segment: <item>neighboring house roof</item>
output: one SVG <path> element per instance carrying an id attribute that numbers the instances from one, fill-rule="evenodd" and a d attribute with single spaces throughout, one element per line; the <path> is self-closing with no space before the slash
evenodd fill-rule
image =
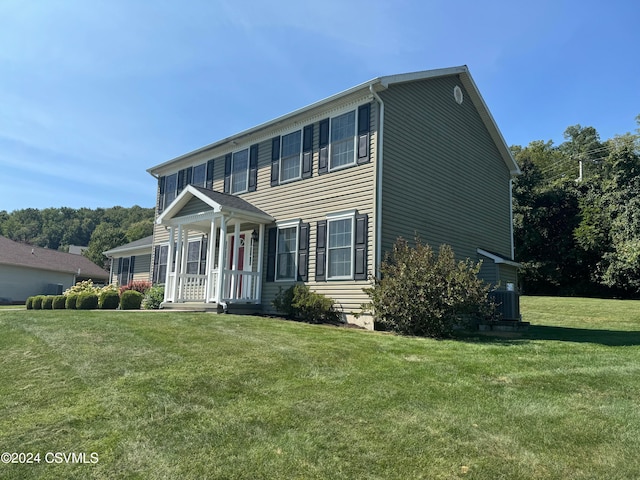
<path id="1" fill-rule="evenodd" d="M 24 267 L 43 270 L 61 272 L 73 274 L 85 278 L 91 278 L 97 280 L 108 279 L 109 273 L 92 262 L 87 258 L 81 255 L 67 253 L 49 249 L 38 247 L 16 242 L 5 237 L 0 236 L 0 264 Z"/>
<path id="2" fill-rule="evenodd" d="M 162 214 L 157 218 L 156 223 L 161 224 L 166 220 L 170 219 L 178 215 L 184 206 L 194 197 L 199 199 L 212 209 L 212 213 L 234 213 L 242 216 L 251 218 L 257 222 L 264 223 L 272 222 L 274 218 L 245 200 L 235 195 L 226 194 L 191 185 L 188 185 Z"/>
<path id="3" fill-rule="evenodd" d="M 454 67 L 379 77 L 282 116 L 211 144 L 158 165 L 147 170 L 152 176 L 159 176 L 165 168 L 179 161 L 235 141 L 243 137 L 249 136 L 275 126 L 307 112 L 329 103 L 360 91 L 382 91 L 394 84 L 410 82 L 449 76 L 458 76 L 474 103 L 484 124 L 497 147 L 504 162 L 512 175 L 517 175 L 521 172 L 478 89 L 470 74 L 467 66 Z"/>
<path id="4" fill-rule="evenodd" d="M 153 240 L 153 235 L 119 246 L 102 253 L 108 257 L 118 257 L 144 254 L 151 252 Z"/>

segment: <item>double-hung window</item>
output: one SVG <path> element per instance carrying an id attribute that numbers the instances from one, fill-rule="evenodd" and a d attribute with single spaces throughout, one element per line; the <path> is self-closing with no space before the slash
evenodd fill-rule
<path id="1" fill-rule="evenodd" d="M 282 136 L 281 145 L 280 179 L 280 182 L 285 182 L 291 180 L 297 179 L 301 177 L 301 154 L 302 132 L 303 131 L 299 130 L 290 134 Z"/>
<path id="2" fill-rule="evenodd" d="M 133 280 L 133 275 L 134 257 L 124 257 L 119 259 L 118 266 L 117 277 L 118 285 L 121 286 L 127 285 Z"/>
<path id="3" fill-rule="evenodd" d="M 297 274 L 298 242 L 298 232 L 300 220 L 283 223 L 278 224 L 276 247 L 276 259 L 275 280 L 296 280 Z"/>
<path id="4" fill-rule="evenodd" d="M 356 126 L 356 111 L 354 110 L 331 119 L 331 129 L 330 162 L 329 169 L 331 170 L 346 166 L 355 164 Z"/>
<path id="5" fill-rule="evenodd" d="M 205 163 L 200 165 L 193 167 L 193 170 L 191 184 L 200 187 L 204 187 L 205 185 L 206 170 L 207 164 Z"/>
<path id="6" fill-rule="evenodd" d="M 327 279 L 345 279 L 353 277 L 354 218 L 356 213 L 350 213 L 328 217 L 327 220 L 327 230 L 328 234 L 327 251 Z"/>
<path id="7" fill-rule="evenodd" d="M 241 193 L 248 190 L 248 181 L 249 177 L 248 173 L 249 167 L 249 149 L 245 149 L 234 153 L 232 157 L 231 176 L 231 193 Z"/>
<path id="8" fill-rule="evenodd" d="M 164 202 L 163 206 L 164 208 L 168 207 L 171 203 L 176 198 L 177 186 L 177 178 L 178 174 L 176 173 L 171 175 L 166 176 L 165 184 L 164 189 Z"/>
<path id="9" fill-rule="evenodd" d="M 164 284 L 166 280 L 167 270 L 168 253 L 169 245 L 163 245 L 161 246 L 156 246 L 156 252 L 155 265 L 153 277 L 153 284 Z"/>

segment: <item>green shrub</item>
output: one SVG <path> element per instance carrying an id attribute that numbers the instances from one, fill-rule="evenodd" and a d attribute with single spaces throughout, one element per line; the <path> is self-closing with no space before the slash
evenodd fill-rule
<path id="1" fill-rule="evenodd" d="M 44 309 L 50 310 L 54 307 L 52 307 L 53 303 L 53 296 L 44 296 L 42 302 L 41 307 L 44 311 Z"/>
<path id="2" fill-rule="evenodd" d="M 341 314 L 333 308 L 334 300 L 321 294 L 311 291 L 307 285 L 302 284 L 298 284 L 285 290 L 280 289 L 272 304 L 277 311 L 288 317 L 310 323 L 341 323 Z"/>
<path id="3" fill-rule="evenodd" d="M 52 308 L 55 310 L 61 310 L 66 308 L 66 297 L 63 295 L 58 295 L 53 298 Z"/>
<path id="4" fill-rule="evenodd" d="M 77 298 L 76 305 L 77 310 L 92 310 L 97 308 L 98 304 L 98 296 L 94 293 L 87 291 L 86 292 L 80 293 Z"/>
<path id="5" fill-rule="evenodd" d="M 135 310 L 140 309 L 143 297 L 143 294 L 135 290 L 128 290 L 123 292 L 120 298 L 120 308 L 123 310 Z"/>
<path id="6" fill-rule="evenodd" d="M 38 310 L 42 309 L 42 303 L 44 299 L 44 295 L 38 295 L 33 297 L 32 303 L 32 307 L 34 310 Z"/>
<path id="7" fill-rule="evenodd" d="M 120 300 L 118 293 L 114 290 L 102 290 L 98 298 L 98 307 L 101 309 L 114 309 L 118 308 Z"/>
<path id="8" fill-rule="evenodd" d="M 27 310 L 31 310 L 33 307 L 33 298 L 35 297 L 28 297 L 25 303 L 26 308 Z"/>
<path id="9" fill-rule="evenodd" d="M 68 309 L 76 309 L 77 307 L 77 302 L 78 294 L 74 293 L 70 293 L 65 295 L 66 299 L 65 304 L 65 308 Z"/>
<path id="10" fill-rule="evenodd" d="M 437 257 L 429 245 L 423 245 L 417 237 L 415 248 L 411 248 L 406 240 L 398 238 L 391 252 L 387 254 L 381 266 L 381 279 L 376 279 L 373 287 L 364 290 L 371 300 L 370 304 L 363 305 L 363 311 L 372 311 L 377 328 L 393 331 L 402 334 L 435 337 L 443 337 L 450 336 L 455 328 L 467 325 L 474 319 L 491 317 L 494 313 L 494 306 L 488 299 L 489 286 L 477 277 L 482 262 L 475 264 L 468 259 L 464 261 L 456 261 L 454 253 L 449 245 L 441 245 Z"/>
<path id="11" fill-rule="evenodd" d="M 164 300 L 164 285 L 157 285 L 150 288 L 146 293 L 142 302 L 142 309 L 159 309 L 161 305 Z"/>

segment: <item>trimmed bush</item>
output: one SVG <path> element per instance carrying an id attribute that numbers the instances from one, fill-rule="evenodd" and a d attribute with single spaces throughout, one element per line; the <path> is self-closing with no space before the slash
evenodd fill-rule
<path id="1" fill-rule="evenodd" d="M 50 310 L 54 307 L 52 307 L 53 301 L 54 296 L 44 296 L 42 302 L 41 307 L 44 311 L 44 309 Z"/>
<path id="2" fill-rule="evenodd" d="M 94 293 L 88 292 L 84 292 L 79 294 L 76 302 L 76 308 L 79 310 L 92 310 L 97 308 L 98 304 L 98 296 Z"/>
<path id="3" fill-rule="evenodd" d="M 34 310 L 38 310 L 42 309 L 42 303 L 44 299 L 44 295 L 37 295 L 39 296 L 34 296 L 32 302 L 32 307 Z"/>
<path id="4" fill-rule="evenodd" d="M 77 307 L 77 299 L 79 294 L 73 293 L 71 293 L 66 295 L 65 308 L 68 309 L 76 309 Z"/>
<path id="5" fill-rule="evenodd" d="M 302 284 L 298 284 L 283 291 L 282 288 L 272 303 L 276 310 L 288 317 L 310 323 L 342 323 L 340 312 L 336 311 L 333 306 L 335 304 L 333 299 L 324 295 L 311 291 L 307 285 Z"/>
<path id="6" fill-rule="evenodd" d="M 119 305 L 120 299 L 117 291 L 113 290 L 102 290 L 98 298 L 98 307 L 101 309 L 117 309 Z"/>
<path id="7" fill-rule="evenodd" d="M 58 295 L 60 296 L 55 296 L 53 300 L 52 307 L 55 310 L 61 310 L 66 308 L 66 297 L 63 295 Z"/>
<path id="8" fill-rule="evenodd" d="M 33 307 L 33 298 L 35 297 L 28 297 L 25 303 L 26 308 L 27 310 L 31 310 Z"/>
<path id="9" fill-rule="evenodd" d="M 135 290 L 128 290 L 123 292 L 120 298 L 120 308 L 123 310 L 136 310 L 140 309 L 143 297 L 143 294 Z"/>
<path id="10" fill-rule="evenodd" d="M 363 289 L 372 301 L 363 307 L 363 311 L 373 311 L 376 328 L 403 334 L 441 338 L 451 336 L 455 328 L 462 326 L 469 326 L 473 320 L 491 318 L 495 313 L 495 308 L 488 298 L 489 286 L 477 276 L 482 262 L 475 264 L 470 260 L 456 261 L 452 247 L 442 244 L 436 257 L 430 246 L 421 243 L 419 238 L 415 238 L 415 248 L 410 247 L 407 241 L 399 237 L 391 252 L 387 254 L 381 265 L 381 279 L 375 279 L 374 287 Z"/>
<path id="11" fill-rule="evenodd" d="M 142 305 L 142 309 L 159 309 L 161 305 L 164 300 L 164 285 L 157 285 L 150 288 L 146 293 L 143 300 Z"/>

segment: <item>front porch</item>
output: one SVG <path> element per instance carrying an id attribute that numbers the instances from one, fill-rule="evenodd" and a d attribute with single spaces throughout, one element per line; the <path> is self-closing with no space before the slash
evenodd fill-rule
<path id="1" fill-rule="evenodd" d="M 265 227 L 274 219 L 240 198 L 188 185 L 157 219 L 157 224 L 165 226 L 169 233 L 166 266 L 164 307 L 192 306 L 199 304 L 214 310 L 227 311 L 231 305 L 245 305 L 254 311 L 260 309 L 261 299 Z"/>

